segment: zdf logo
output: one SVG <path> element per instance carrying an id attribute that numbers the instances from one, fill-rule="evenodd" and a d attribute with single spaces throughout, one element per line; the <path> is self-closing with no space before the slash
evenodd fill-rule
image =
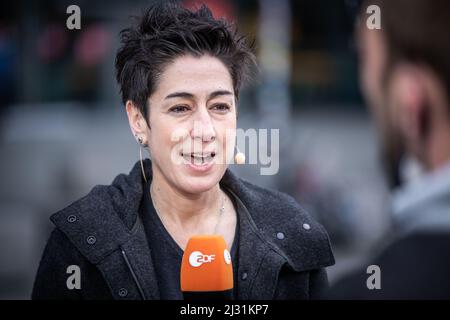
<path id="1" fill-rule="evenodd" d="M 205 255 L 201 252 L 199 251 L 195 251 L 191 253 L 189 257 L 189 264 L 193 267 L 198 267 L 202 265 L 204 263 L 210 263 L 215 259 L 215 255 Z"/>

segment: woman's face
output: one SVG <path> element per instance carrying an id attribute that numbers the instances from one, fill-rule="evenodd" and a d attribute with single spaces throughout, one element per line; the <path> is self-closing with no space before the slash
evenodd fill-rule
<path id="1" fill-rule="evenodd" d="M 154 175 L 162 176 L 168 184 L 185 193 L 199 193 L 209 190 L 219 182 L 225 172 L 230 155 L 234 149 L 236 122 L 236 111 L 234 91 L 231 77 L 225 65 L 217 58 L 205 55 L 200 57 L 186 55 L 177 58 L 169 65 L 165 69 L 160 77 L 155 92 L 149 97 L 149 121 L 151 129 L 147 131 L 147 139 L 152 159 Z"/>

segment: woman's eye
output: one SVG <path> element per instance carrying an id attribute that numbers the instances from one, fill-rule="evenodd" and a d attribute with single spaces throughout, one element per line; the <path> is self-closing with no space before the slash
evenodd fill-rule
<path id="1" fill-rule="evenodd" d="M 168 110 L 171 112 L 177 113 L 181 113 L 185 112 L 189 110 L 189 107 L 185 105 L 179 105 L 172 107 Z"/>
<path id="2" fill-rule="evenodd" d="M 215 104 L 212 108 L 212 109 L 217 110 L 223 112 L 227 111 L 231 109 L 229 105 L 227 104 Z"/>

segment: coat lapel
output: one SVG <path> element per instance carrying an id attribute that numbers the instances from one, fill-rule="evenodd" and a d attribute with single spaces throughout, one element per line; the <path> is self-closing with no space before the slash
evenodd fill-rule
<path id="1" fill-rule="evenodd" d="M 272 299 L 274 296 L 280 268 L 288 261 L 277 253 L 264 238 L 254 223 L 246 207 L 238 197 L 234 196 L 236 200 L 237 209 L 239 216 L 239 235 L 238 272 L 238 299 L 243 300 L 252 299 L 256 300 L 260 299 Z M 231 194 L 233 191 L 228 190 Z"/>
<path id="2" fill-rule="evenodd" d="M 130 270 L 135 278 L 135 282 L 141 287 L 139 288 L 143 293 L 145 299 L 160 299 L 160 294 L 156 275 L 153 264 L 152 257 L 140 218 L 138 222 L 137 232 L 133 234 L 129 241 L 125 243 L 121 247 L 124 255 L 124 259 L 128 260 Z"/>

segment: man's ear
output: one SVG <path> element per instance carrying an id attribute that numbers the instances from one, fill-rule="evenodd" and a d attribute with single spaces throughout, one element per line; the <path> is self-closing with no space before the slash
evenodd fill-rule
<path id="1" fill-rule="evenodd" d="M 420 73 L 420 69 L 412 66 L 399 66 L 393 73 L 391 80 L 393 81 L 391 95 L 394 121 L 398 124 L 402 133 L 409 143 L 417 147 L 423 143 L 428 133 L 429 115 L 428 104 L 426 100 L 426 87 Z"/>
<path id="2" fill-rule="evenodd" d="M 126 110 L 128 118 L 131 131 L 134 136 L 137 140 L 141 139 L 143 145 L 147 144 L 147 123 L 144 118 L 139 109 L 130 99 L 126 103 Z"/>

